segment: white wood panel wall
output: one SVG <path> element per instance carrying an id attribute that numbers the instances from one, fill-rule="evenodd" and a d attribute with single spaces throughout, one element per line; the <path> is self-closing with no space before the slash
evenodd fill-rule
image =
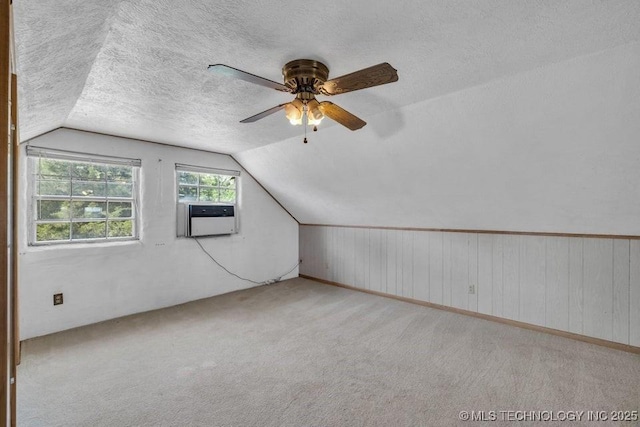
<path id="1" fill-rule="evenodd" d="M 301 274 L 356 287 L 467 310 L 640 347 L 640 240 L 597 238 L 398 230 L 304 225 L 300 227 Z"/>

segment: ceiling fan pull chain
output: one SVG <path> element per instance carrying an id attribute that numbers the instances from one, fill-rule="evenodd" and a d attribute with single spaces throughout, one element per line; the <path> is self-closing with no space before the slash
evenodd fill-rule
<path id="1" fill-rule="evenodd" d="M 307 109 L 307 105 L 305 104 L 303 108 L 303 114 L 302 123 L 304 127 L 304 138 L 303 142 L 305 145 L 308 141 L 307 140 L 308 114 Z"/>

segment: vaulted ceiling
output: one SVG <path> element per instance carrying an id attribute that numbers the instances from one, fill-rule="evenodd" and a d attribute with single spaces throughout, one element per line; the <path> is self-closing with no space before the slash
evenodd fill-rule
<path id="1" fill-rule="evenodd" d="M 636 0 L 408 0 L 403 2 L 355 0 L 347 2 L 250 1 L 86 0 L 15 0 L 22 141 L 59 127 L 66 127 L 232 154 L 302 223 L 565 232 L 640 235 L 640 100 L 640 3 Z M 327 64 L 333 77 L 386 61 L 398 70 L 399 82 L 330 98 L 369 123 L 355 133 L 325 119 L 306 145 L 302 143 L 303 127 L 290 125 L 281 112 L 249 125 L 238 121 L 291 99 L 291 95 L 206 72 L 208 64 L 223 63 L 279 82 L 284 63 L 297 58 L 317 59 Z"/>
<path id="2" fill-rule="evenodd" d="M 254 124 L 239 124 L 239 120 L 291 99 L 289 95 L 207 73 L 207 64 L 224 63 L 280 82 L 283 63 L 296 58 L 320 59 L 328 65 L 333 77 L 386 61 L 399 70 L 400 82 L 331 99 L 367 121 L 377 114 L 546 65 L 640 39 L 640 3 L 632 0 L 583 1 L 484 0 L 471 2 L 464 0 L 411 0 L 402 2 L 358 0 L 346 2 L 253 1 L 247 0 L 220 1 L 112 0 L 16 0 L 16 21 L 21 103 L 21 132 L 23 140 L 62 126 L 234 154 L 302 134 L 302 128 L 290 126 L 280 113 Z M 323 129 L 336 124 L 323 123 Z"/>

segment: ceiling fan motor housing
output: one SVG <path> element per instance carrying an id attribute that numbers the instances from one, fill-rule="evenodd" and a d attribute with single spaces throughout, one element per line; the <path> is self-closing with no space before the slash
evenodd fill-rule
<path id="1" fill-rule="evenodd" d="M 284 84 L 292 89 L 292 93 L 297 94 L 306 94 L 315 95 L 320 93 L 320 88 L 328 78 L 329 72 L 328 67 L 319 61 L 306 59 L 298 59 L 287 63 L 282 70 L 284 80 Z"/>

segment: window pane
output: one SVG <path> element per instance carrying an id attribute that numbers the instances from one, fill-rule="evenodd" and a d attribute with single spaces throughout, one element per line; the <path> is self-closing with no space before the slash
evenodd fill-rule
<path id="1" fill-rule="evenodd" d="M 205 174 L 203 173 L 198 175 L 200 175 L 200 185 L 203 186 L 218 186 L 219 179 L 219 175 L 209 174 Z"/>
<path id="2" fill-rule="evenodd" d="M 68 180 L 63 181 L 59 180 L 40 180 L 37 184 L 38 195 L 57 195 L 68 196 L 70 192 L 70 181 Z"/>
<path id="3" fill-rule="evenodd" d="M 106 238 L 106 221 L 101 221 L 99 222 L 80 222 L 72 223 L 72 239 L 79 239 L 102 238 Z"/>
<path id="4" fill-rule="evenodd" d="M 132 217 L 132 202 L 109 202 L 108 207 L 109 218 L 128 218 Z"/>
<path id="5" fill-rule="evenodd" d="M 52 241 L 69 240 L 70 236 L 70 223 L 40 223 L 36 225 L 36 241 L 40 242 L 45 241 Z"/>
<path id="6" fill-rule="evenodd" d="M 235 186 L 235 177 L 229 176 L 220 176 L 220 186 L 223 187 L 234 188 Z"/>
<path id="7" fill-rule="evenodd" d="M 106 172 L 106 167 L 103 165 L 99 165 L 88 163 L 78 163 L 72 162 L 71 165 L 72 176 L 77 179 L 91 181 L 96 181 L 105 180 Z"/>
<path id="8" fill-rule="evenodd" d="M 82 202 L 74 201 L 72 207 L 73 205 L 73 218 L 77 218 L 81 219 L 86 218 L 106 218 L 106 202 Z"/>
<path id="9" fill-rule="evenodd" d="M 36 218 L 39 220 L 68 219 L 70 218 L 69 205 L 69 201 L 49 200 L 38 200 L 37 203 L 37 209 Z"/>
<path id="10" fill-rule="evenodd" d="M 217 188 L 213 188 L 201 187 L 200 190 L 200 195 L 199 200 L 202 201 L 218 201 L 219 195 L 219 189 Z"/>
<path id="11" fill-rule="evenodd" d="M 134 180 L 137 169 L 133 166 L 103 164 L 97 158 L 95 162 L 51 159 L 43 157 L 33 157 L 31 161 L 36 171 L 34 178 L 36 184 L 31 188 L 34 206 L 32 215 L 35 238 L 34 242 L 66 242 L 74 240 L 85 240 L 130 237 L 134 237 L 137 224 L 135 208 L 135 198 L 137 191 Z M 194 185 L 193 189 L 186 192 L 195 200 L 197 194 L 198 174 L 186 174 Z"/>
<path id="12" fill-rule="evenodd" d="M 39 159 L 38 166 L 38 173 L 41 175 L 45 175 L 63 177 L 70 177 L 70 163 L 65 161 L 60 160 L 44 159 Z"/>
<path id="13" fill-rule="evenodd" d="M 133 237 L 133 220 L 126 220 L 124 221 L 109 221 L 109 237 Z"/>
<path id="14" fill-rule="evenodd" d="M 194 184 L 194 185 L 198 184 L 198 174 L 189 172 L 180 171 L 178 174 L 179 183 L 182 184 Z"/>
<path id="15" fill-rule="evenodd" d="M 178 194 L 179 196 L 179 200 L 189 200 L 193 201 L 197 200 L 197 187 L 185 186 L 179 186 Z"/>
<path id="16" fill-rule="evenodd" d="M 220 201 L 227 202 L 235 202 L 236 200 L 236 194 L 234 189 L 221 189 L 220 196 Z"/>
<path id="17" fill-rule="evenodd" d="M 72 186 L 72 196 L 83 197 L 106 197 L 106 182 L 89 182 L 73 181 Z"/>
<path id="18" fill-rule="evenodd" d="M 132 183 L 122 183 L 110 182 L 106 185 L 108 185 L 108 197 L 123 197 L 132 198 Z"/>
<path id="19" fill-rule="evenodd" d="M 107 177 L 108 181 L 125 182 L 132 182 L 132 167 L 128 166 L 107 166 Z"/>

